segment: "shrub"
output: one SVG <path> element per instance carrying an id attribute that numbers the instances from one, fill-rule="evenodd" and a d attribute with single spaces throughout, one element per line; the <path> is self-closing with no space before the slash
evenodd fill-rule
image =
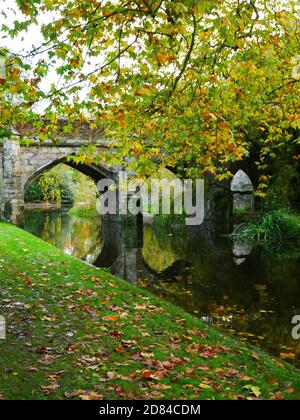
<path id="1" fill-rule="evenodd" d="M 61 204 L 64 206 L 73 206 L 74 202 L 74 194 L 68 184 L 61 184 L 60 186 Z"/>
<path id="2" fill-rule="evenodd" d="M 266 214 L 259 220 L 251 222 L 248 224 L 241 224 L 235 229 L 231 236 L 237 237 L 242 240 L 248 240 L 256 242 L 279 241 L 300 241 L 300 216 L 294 215 L 280 211 L 273 211 Z"/>
<path id="3" fill-rule="evenodd" d="M 25 201 L 28 202 L 38 202 L 43 201 L 44 197 L 38 182 L 36 181 L 29 186 L 25 194 Z"/>
<path id="4" fill-rule="evenodd" d="M 48 201 L 56 203 L 60 206 L 72 206 L 74 203 L 74 194 L 69 184 L 68 180 L 52 170 L 48 172 L 43 175 L 37 180 L 32 183 L 28 188 L 25 195 L 25 201 L 29 202 L 33 202 Z"/>

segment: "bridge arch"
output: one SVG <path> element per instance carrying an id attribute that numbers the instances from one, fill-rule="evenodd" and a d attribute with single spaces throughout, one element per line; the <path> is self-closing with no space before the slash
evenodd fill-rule
<path id="1" fill-rule="evenodd" d="M 88 164 L 82 163 L 76 164 L 75 160 L 69 160 L 68 157 L 76 154 L 85 143 L 82 139 L 79 143 L 73 140 L 66 140 L 56 145 L 47 143 L 40 144 L 34 143 L 29 146 L 21 144 L 19 141 L 12 141 L 6 138 L 0 146 L 0 218 L 21 226 L 24 219 L 24 195 L 27 188 L 30 184 L 44 172 L 61 163 L 64 163 L 76 169 L 80 172 L 91 177 L 96 182 L 104 178 L 114 179 L 115 183 L 118 179 L 118 171 L 114 168 L 109 168 L 104 164 Z M 107 150 L 107 146 L 103 143 L 97 144 L 98 154 Z"/>
<path id="2" fill-rule="evenodd" d="M 23 191 L 24 195 L 29 186 L 45 172 L 60 164 L 64 164 L 90 177 L 96 183 L 100 180 L 106 178 L 112 179 L 117 181 L 117 175 L 115 171 L 102 164 L 94 165 L 96 164 L 91 164 L 77 163 L 73 160 L 68 159 L 73 155 L 68 155 L 58 158 L 32 170 L 23 181 Z"/>

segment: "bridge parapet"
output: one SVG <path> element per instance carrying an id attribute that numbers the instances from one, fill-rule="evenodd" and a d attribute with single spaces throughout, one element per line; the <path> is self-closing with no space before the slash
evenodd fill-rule
<path id="1" fill-rule="evenodd" d="M 97 147 L 101 147 L 108 148 L 112 141 L 108 139 L 95 139 L 75 137 L 70 138 L 66 137 L 62 137 L 64 138 L 59 139 L 55 142 L 51 140 L 46 140 L 42 142 L 38 139 L 34 138 L 26 140 L 26 142 L 21 140 L 20 145 L 27 148 L 34 147 L 56 147 L 60 148 L 67 147 L 78 147 L 87 146 L 91 144 L 95 145 Z"/>

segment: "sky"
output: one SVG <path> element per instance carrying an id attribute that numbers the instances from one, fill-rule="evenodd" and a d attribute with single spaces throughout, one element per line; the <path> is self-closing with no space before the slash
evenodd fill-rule
<path id="1" fill-rule="evenodd" d="M 0 47 L 6 47 L 16 52 L 22 52 L 25 48 L 25 50 L 30 48 L 33 42 L 38 42 L 42 40 L 42 38 L 39 27 L 34 26 L 30 32 L 30 37 L 27 33 L 24 38 L 20 37 L 14 39 L 6 38 L 2 35 L 4 34 L 0 32 Z M 18 10 L 15 0 L 0 0 L 0 23 L 12 27 L 14 21 L 22 19 L 23 15 Z M 7 18 L 1 15 L 3 11 L 7 16 Z"/>
<path id="2" fill-rule="evenodd" d="M 4 24 L 12 28 L 15 20 L 24 20 L 24 16 L 18 9 L 15 0 L 0 0 L 0 48 L 6 48 L 17 54 L 23 54 L 31 50 L 33 46 L 39 46 L 43 41 L 43 37 L 41 33 L 41 26 L 46 23 L 54 19 L 54 14 L 49 12 L 40 15 L 38 19 L 40 25 L 31 25 L 29 32 L 24 32 L 19 36 L 13 39 L 9 37 L 1 31 L 1 25 Z M 41 90 L 48 91 L 52 83 L 56 83 L 58 79 L 56 72 L 54 70 L 49 73 L 48 77 L 42 80 L 40 84 Z M 39 110 L 41 111 L 45 108 L 47 104 L 39 104 Z M 3 17 L 3 11 L 8 17 Z"/>
<path id="3" fill-rule="evenodd" d="M 13 40 L 1 31 L 1 25 L 4 24 L 13 29 L 14 20 L 23 21 L 25 16 L 19 10 L 15 0 L 0 0 L 0 48 L 6 48 L 13 52 L 13 53 L 23 55 L 29 52 L 35 47 L 40 46 L 44 41 L 41 31 L 41 28 L 43 24 L 50 22 L 61 16 L 52 11 L 41 13 L 38 17 L 38 25 L 31 25 L 28 32 L 24 32 Z M 54 84 L 57 88 L 62 87 L 63 81 L 60 76 L 57 75 L 55 68 L 51 68 L 47 77 L 43 78 L 39 85 L 40 89 L 45 92 L 49 91 L 52 84 Z M 82 72 L 87 72 L 93 69 L 95 65 L 103 64 L 103 57 L 99 56 L 97 59 L 97 64 L 91 57 L 90 59 L 91 65 L 86 64 Z M 38 104 L 37 111 L 42 112 L 49 104 L 45 101 Z M 79 94 L 80 98 L 83 99 L 87 96 L 87 87 L 84 87 Z M 43 55 L 39 54 L 36 59 L 42 59 Z M 64 63 L 57 60 L 57 66 Z M 45 60 L 49 59 L 46 53 L 44 55 Z M 27 64 L 33 64 L 33 61 L 32 61 Z M 6 16 L 3 16 L 3 11 Z"/>

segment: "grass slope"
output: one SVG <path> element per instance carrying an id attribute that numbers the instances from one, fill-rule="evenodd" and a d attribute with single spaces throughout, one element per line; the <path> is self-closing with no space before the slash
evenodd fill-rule
<path id="1" fill-rule="evenodd" d="M 96 269 L 65 255 L 55 248 L 11 225 L 0 223 L 0 279 L 2 296 L 0 314 L 6 317 L 8 330 L 7 340 L 0 340 L 0 397 L 6 399 L 65 399 L 69 398 L 98 399 L 254 399 L 300 399 L 300 373 L 296 369 L 241 342 L 226 336 L 185 312 L 101 270 Z"/>

